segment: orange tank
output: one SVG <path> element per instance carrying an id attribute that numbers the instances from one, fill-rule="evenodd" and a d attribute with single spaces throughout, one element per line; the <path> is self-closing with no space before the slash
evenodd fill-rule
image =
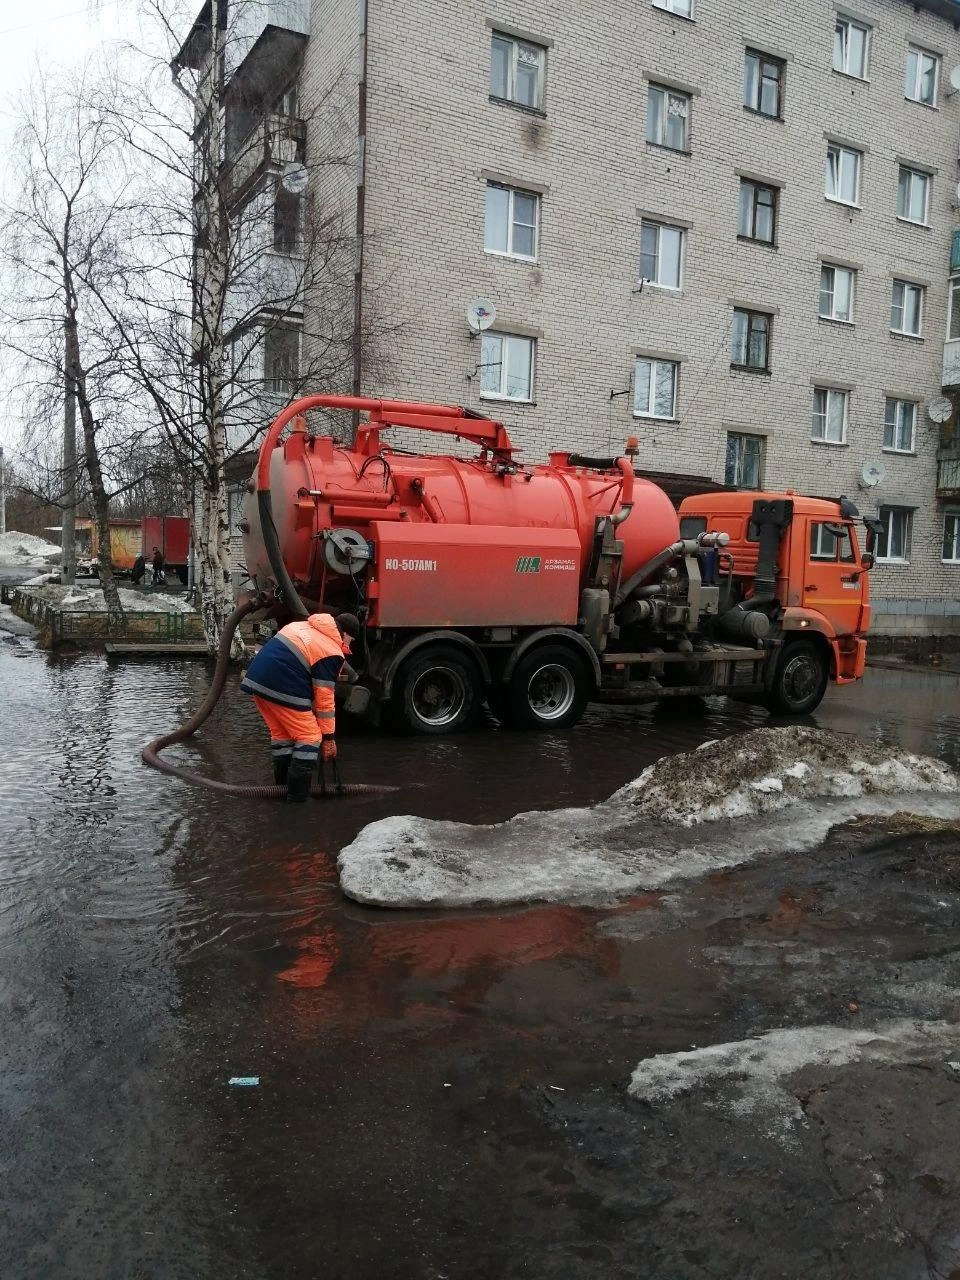
<path id="1" fill-rule="evenodd" d="M 329 532 L 348 530 L 354 534 L 362 571 L 371 623 L 376 626 L 485 625 L 576 621 L 580 591 L 588 576 L 598 517 L 618 513 L 631 501 L 633 507 L 616 529 L 624 545 L 622 580 L 679 537 L 678 514 L 663 490 L 633 475 L 632 465 L 623 458 L 610 465 L 576 465 L 567 454 L 552 454 L 548 464 L 526 465 L 517 462 L 503 426 L 447 406 L 398 406 L 396 402 L 362 401 L 371 418 L 359 428 L 353 448 L 339 447 L 331 437 L 307 435 L 301 417 L 279 448 L 282 414 L 268 436 L 245 508 L 245 547 L 247 568 L 262 591 L 273 588 L 275 578 L 261 532 L 256 490 L 269 487 L 274 525 L 287 572 L 305 599 L 343 606 L 357 597 L 350 573 L 330 572 Z M 470 461 L 447 455 L 397 453 L 380 441 L 385 426 L 411 426 L 447 432 L 480 445 L 480 455 Z M 298 407 L 334 401 L 334 397 L 312 397 Z M 358 402 L 347 400 L 334 406 L 351 407 Z"/>

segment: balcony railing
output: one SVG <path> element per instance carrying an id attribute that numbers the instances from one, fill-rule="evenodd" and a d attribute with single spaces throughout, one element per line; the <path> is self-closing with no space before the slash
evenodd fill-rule
<path id="1" fill-rule="evenodd" d="M 281 169 L 288 163 L 305 160 L 306 126 L 304 120 L 272 113 L 261 121 L 240 145 L 235 155 L 226 162 L 225 175 L 229 198 L 233 199 L 242 194 L 267 169 Z"/>
<path id="2" fill-rule="evenodd" d="M 940 449 L 938 456 L 937 483 L 937 498 L 952 500 L 960 497 L 960 446 Z"/>
<path id="3" fill-rule="evenodd" d="M 960 339 L 951 339 L 944 343 L 942 379 L 942 388 L 947 389 L 953 389 L 960 388 Z"/>

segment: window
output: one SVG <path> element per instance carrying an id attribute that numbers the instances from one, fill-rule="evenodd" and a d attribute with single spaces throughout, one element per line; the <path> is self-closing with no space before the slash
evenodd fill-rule
<path id="1" fill-rule="evenodd" d="M 924 288 L 918 285 L 899 280 L 893 280 L 890 325 L 893 332 L 914 336 L 920 336 L 921 332 Z"/>
<path id="2" fill-rule="evenodd" d="M 783 61 L 748 48 L 745 55 L 744 104 L 749 110 L 771 118 L 781 118 L 785 65 Z"/>
<path id="3" fill-rule="evenodd" d="M 929 174 L 901 165 L 899 169 L 898 194 L 898 217 L 921 224 L 927 224 L 928 202 L 931 178 Z"/>
<path id="4" fill-rule="evenodd" d="M 681 152 L 688 150 L 688 128 L 691 98 L 687 94 L 651 84 L 648 94 L 646 141 Z"/>
<path id="5" fill-rule="evenodd" d="M 762 371 L 767 371 L 769 367 L 769 346 L 771 319 L 770 314 L 735 308 L 733 314 L 731 337 L 731 366 Z"/>
<path id="6" fill-rule="evenodd" d="M 944 521 L 942 555 L 942 561 L 953 563 L 960 562 L 960 511 L 949 511 L 944 512 Z"/>
<path id="7" fill-rule="evenodd" d="M 264 341 L 264 367 L 266 387 L 269 392 L 287 399 L 292 395 L 299 378 L 299 335 L 297 330 L 279 326 L 267 332 Z"/>
<path id="8" fill-rule="evenodd" d="M 909 508 L 891 507 L 880 507 L 878 517 L 883 527 L 877 539 L 876 556 L 879 561 L 907 562 L 910 554 L 912 512 Z"/>
<path id="9" fill-rule="evenodd" d="M 678 364 L 673 361 L 641 357 L 636 360 L 635 373 L 634 416 L 667 419 L 674 419 L 676 415 Z"/>
<path id="10" fill-rule="evenodd" d="M 543 108 L 546 49 L 542 46 L 500 33 L 493 33 L 491 44 L 490 96 L 539 110 Z"/>
<path id="11" fill-rule="evenodd" d="M 910 45 L 907 53 L 905 77 L 905 97 L 925 105 L 935 105 L 938 81 L 939 59 L 936 55 Z"/>
<path id="12" fill-rule="evenodd" d="M 854 304 L 855 270 L 824 264 L 821 267 L 819 299 L 819 317 L 826 319 L 852 323 L 854 318 Z"/>
<path id="13" fill-rule="evenodd" d="M 810 534 L 809 559 L 814 560 L 823 560 L 836 561 L 838 557 L 844 563 L 855 563 L 850 534 L 849 526 L 827 523 L 811 523 Z"/>
<path id="14" fill-rule="evenodd" d="M 949 290 L 949 307 L 948 340 L 960 340 L 960 276 L 955 276 L 950 279 Z"/>
<path id="15" fill-rule="evenodd" d="M 536 259 L 538 250 L 538 230 L 540 197 L 535 193 L 526 192 L 488 182 L 486 190 L 485 229 L 485 251 L 532 261 Z"/>
<path id="16" fill-rule="evenodd" d="M 640 279 L 664 288 L 679 289 L 681 285 L 681 277 L 684 233 L 681 228 L 660 224 L 643 218 L 641 225 Z"/>
<path id="17" fill-rule="evenodd" d="M 729 432 L 727 436 L 725 475 L 725 483 L 749 489 L 760 489 L 760 471 L 763 440 L 760 436 Z"/>
<path id="18" fill-rule="evenodd" d="M 845 444 L 848 412 L 849 391 L 824 388 L 814 388 L 811 440 L 819 442 L 834 444 Z"/>
<path id="19" fill-rule="evenodd" d="M 828 199 L 855 206 L 859 200 L 861 152 L 836 144 L 829 144 L 827 155 L 825 194 Z"/>
<path id="20" fill-rule="evenodd" d="M 239 528 L 240 521 L 243 516 L 243 509 L 244 489 L 228 489 L 228 537 L 232 539 L 239 536 L 241 532 Z"/>
<path id="21" fill-rule="evenodd" d="M 862 79 L 866 79 L 868 71 L 870 36 L 870 28 L 843 17 L 836 19 L 833 55 L 833 67 L 836 71 Z"/>
<path id="22" fill-rule="evenodd" d="M 739 235 L 744 238 L 754 239 L 769 244 L 775 244 L 777 206 L 779 193 L 777 188 L 763 185 L 743 178 L 740 185 L 739 222 Z"/>
<path id="23" fill-rule="evenodd" d="M 300 243 L 301 197 L 281 188 L 277 191 L 274 208 L 274 226 L 273 243 L 275 251 L 286 254 L 293 254 L 297 252 Z"/>
<path id="24" fill-rule="evenodd" d="M 900 452 L 913 452 L 917 404 L 912 401 L 888 397 L 885 401 L 885 412 L 883 446 L 884 450 Z"/>
<path id="25" fill-rule="evenodd" d="M 678 15 L 692 19 L 693 0 L 652 0 L 653 6 Z"/>
<path id="26" fill-rule="evenodd" d="M 483 333 L 481 343 L 481 395 L 491 398 L 531 401 L 533 392 L 534 356 L 535 341 L 531 338 L 488 331 Z"/>

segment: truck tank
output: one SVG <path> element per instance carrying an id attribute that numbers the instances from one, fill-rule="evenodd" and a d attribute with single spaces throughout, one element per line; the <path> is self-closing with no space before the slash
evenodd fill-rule
<path id="1" fill-rule="evenodd" d="M 303 599 L 343 605 L 356 599 L 358 573 L 382 582 L 386 566 L 437 564 L 438 548 L 446 551 L 458 583 L 469 577 L 469 590 L 484 599 L 482 617 L 497 620 L 498 565 L 537 565 L 526 586 L 528 597 L 546 578 L 539 569 L 564 566 L 564 611 L 574 610 L 594 555 L 598 516 L 614 516 L 623 549 L 619 578 L 623 582 L 679 536 L 678 515 L 664 491 L 635 475 L 627 459 L 597 461 L 554 452 L 548 464 L 526 465 L 517 462 L 503 426 L 450 406 L 412 406 L 397 402 L 361 401 L 371 418 L 360 426 L 354 447 L 340 447 L 329 435 L 308 435 L 302 418 L 293 417 L 294 428 L 280 444 L 279 418 L 262 448 L 258 470 L 248 486 L 242 527 L 247 570 L 262 592 L 276 589 L 276 576 L 263 536 L 258 490 L 269 487 L 272 518 L 285 568 Z M 476 458 L 396 452 L 382 442 L 380 432 L 385 426 L 411 426 L 448 432 L 481 445 Z M 433 622 L 427 604 L 423 616 L 394 609 L 389 621 L 400 626 Z M 423 595 L 426 576 L 414 568 L 405 581 L 408 596 Z M 371 622 L 376 626 L 378 591 L 375 585 L 370 594 Z M 339 549 L 339 572 L 330 571 L 338 559 L 338 545 L 329 535 L 349 532 Z M 504 622 L 524 620 L 505 607 Z M 335 401 L 335 397 L 313 397 L 301 404 Z M 554 607 L 544 599 L 539 611 Z"/>

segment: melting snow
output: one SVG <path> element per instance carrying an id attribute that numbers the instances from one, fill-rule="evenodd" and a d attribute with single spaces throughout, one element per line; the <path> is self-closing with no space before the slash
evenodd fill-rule
<path id="1" fill-rule="evenodd" d="M 60 608 L 86 612 L 104 611 L 107 607 L 100 585 L 91 588 L 79 587 L 63 587 L 49 584 L 38 588 L 38 595 Z M 124 610 L 131 612 L 188 613 L 194 612 L 192 605 L 183 597 L 161 592 L 142 592 L 128 588 L 119 588 L 119 596 Z"/>
<path id="2" fill-rule="evenodd" d="M 603 902 L 744 862 L 766 852 L 799 852 L 816 846 L 836 824 L 861 815 L 913 811 L 952 819 L 960 817 L 960 779 L 940 761 L 818 730 L 792 727 L 756 730 L 658 761 L 607 801 L 591 808 L 522 813 L 506 822 L 483 827 L 400 815 L 369 824 L 339 855 L 341 885 L 346 895 L 364 903 L 399 907 L 500 905 L 538 901 Z M 782 810 L 790 806 L 790 824 L 784 824 Z"/>
<path id="3" fill-rule="evenodd" d="M 9 531 L 0 535 L 0 563 L 28 564 L 37 561 L 51 561 L 60 558 L 61 552 L 59 545 L 30 534 Z"/>
<path id="4" fill-rule="evenodd" d="M 812 1026 L 771 1031 L 757 1038 L 718 1044 L 684 1052 L 663 1054 L 641 1061 L 633 1073 L 628 1091 L 634 1098 L 655 1105 L 695 1091 L 708 1093 L 710 1105 L 724 1105 L 739 1115 L 761 1110 L 777 1119 L 781 1133 L 788 1134 L 794 1120 L 803 1120 L 801 1107 L 789 1084 L 790 1078 L 804 1068 L 831 1069 L 854 1063 L 900 1064 L 930 1060 L 954 1052 L 960 1040 L 960 1026 L 943 1021 L 920 1021 L 905 1019 L 885 1022 L 872 1031 L 833 1026 Z"/>

